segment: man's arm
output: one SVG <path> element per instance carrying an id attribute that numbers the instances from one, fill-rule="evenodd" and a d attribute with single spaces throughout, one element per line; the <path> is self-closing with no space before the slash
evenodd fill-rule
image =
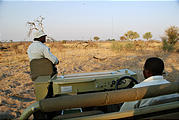
<path id="1" fill-rule="evenodd" d="M 48 47 L 44 47 L 44 57 L 49 59 L 52 63 L 56 65 L 60 63 L 59 62 L 58 58 L 51 53 L 49 48 Z"/>

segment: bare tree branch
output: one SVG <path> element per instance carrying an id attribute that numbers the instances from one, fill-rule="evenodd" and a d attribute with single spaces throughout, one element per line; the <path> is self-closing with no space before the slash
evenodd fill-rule
<path id="1" fill-rule="evenodd" d="M 35 21 L 29 22 L 30 21 L 27 22 L 28 28 L 28 37 L 30 37 L 31 33 L 32 35 L 33 30 L 39 31 L 43 31 L 44 33 L 43 21 L 45 18 L 41 16 L 39 16 L 39 17 L 34 20 Z"/>

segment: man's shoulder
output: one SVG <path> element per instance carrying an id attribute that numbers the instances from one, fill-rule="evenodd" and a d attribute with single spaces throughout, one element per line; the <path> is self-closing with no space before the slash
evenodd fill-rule
<path id="1" fill-rule="evenodd" d="M 153 76 L 151 77 L 146 79 L 140 83 L 135 85 L 134 88 L 143 87 L 153 85 L 163 84 L 168 83 L 170 82 L 168 81 L 161 76 Z"/>
<path id="2" fill-rule="evenodd" d="M 37 47 L 35 46 L 39 47 L 48 48 L 46 45 L 40 42 L 34 42 L 28 47 L 32 46 Z"/>

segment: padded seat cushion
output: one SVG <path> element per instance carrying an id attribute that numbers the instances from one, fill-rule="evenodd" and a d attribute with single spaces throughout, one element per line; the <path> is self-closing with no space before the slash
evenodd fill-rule
<path id="1" fill-rule="evenodd" d="M 51 61 L 46 58 L 42 58 L 40 59 L 35 59 L 31 60 L 30 65 L 31 74 L 31 78 L 33 81 L 39 76 L 46 76 L 50 75 L 51 77 L 56 74 L 57 74 L 57 70 L 55 66 Z"/>

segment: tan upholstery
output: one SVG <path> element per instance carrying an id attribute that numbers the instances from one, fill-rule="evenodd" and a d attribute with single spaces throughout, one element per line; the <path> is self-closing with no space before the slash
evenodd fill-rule
<path id="1" fill-rule="evenodd" d="M 31 77 L 32 80 L 34 81 L 37 77 L 42 76 L 46 76 L 50 75 L 51 77 L 57 73 L 57 69 L 56 69 L 55 65 L 53 65 L 51 61 L 46 58 L 43 58 L 39 59 L 33 59 L 30 63 Z"/>

